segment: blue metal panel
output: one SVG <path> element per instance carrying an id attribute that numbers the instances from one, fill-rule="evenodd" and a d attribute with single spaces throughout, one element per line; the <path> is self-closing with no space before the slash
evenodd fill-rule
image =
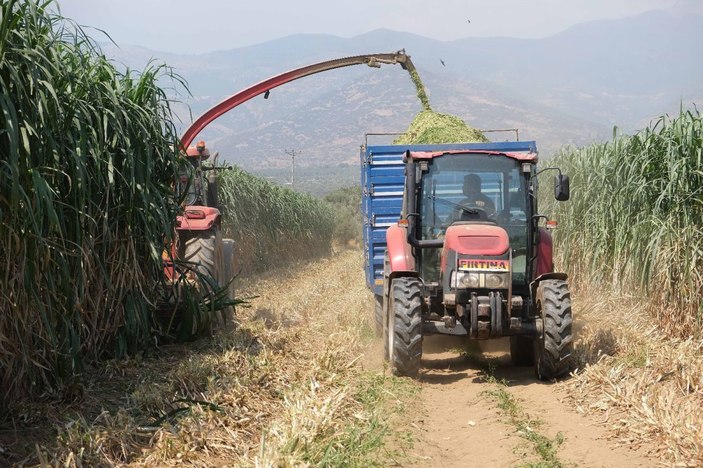
<path id="1" fill-rule="evenodd" d="M 537 152 L 535 141 L 518 141 L 518 142 L 472 143 L 429 145 L 385 145 L 362 147 L 360 152 L 361 166 L 363 238 L 367 286 L 376 294 L 382 294 L 381 284 L 386 243 L 385 233 L 387 228 L 397 222 L 401 214 L 404 183 L 404 164 L 402 160 L 405 151 L 448 151 L 453 150 L 515 152 Z"/>
<path id="2" fill-rule="evenodd" d="M 374 146 L 361 149 L 362 194 L 363 234 L 365 261 L 365 268 L 367 284 L 376 294 L 381 294 L 381 285 L 374 283 L 382 278 L 384 256 L 386 244 L 385 233 L 387 228 L 398 220 L 401 212 L 404 183 L 404 165 L 402 158 L 404 151 L 404 147 L 392 146 L 383 151 L 379 151 Z"/>

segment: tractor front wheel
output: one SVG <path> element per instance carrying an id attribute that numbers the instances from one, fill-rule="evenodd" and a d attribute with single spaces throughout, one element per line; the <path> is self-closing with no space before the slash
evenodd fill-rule
<path id="1" fill-rule="evenodd" d="M 544 280 L 539 284 L 536 294 L 536 304 L 543 321 L 543 337 L 534 340 L 535 369 L 537 377 L 541 380 L 550 380 L 564 375 L 570 371 L 573 355 L 572 315 L 570 293 L 566 281 L 560 280 Z"/>
<path id="2" fill-rule="evenodd" d="M 401 277 L 391 280 L 390 303 L 388 309 L 388 347 L 389 359 L 391 366 L 391 370 L 394 375 L 416 377 L 419 371 L 422 353 L 422 292 L 421 283 L 418 278 Z"/>

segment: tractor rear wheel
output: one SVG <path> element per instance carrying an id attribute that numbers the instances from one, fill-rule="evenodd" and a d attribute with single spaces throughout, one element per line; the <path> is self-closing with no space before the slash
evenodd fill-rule
<path id="1" fill-rule="evenodd" d="M 388 313 L 388 344 L 389 360 L 391 364 L 391 370 L 394 375 L 416 377 L 419 371 L 422 353 L 422 292 L 421 283 L 418 278 L 401 277 L 392 280 L 391 287 L 390 301 Z"/>
<path id="2" fill-rule="evenodd" d="M 184 260 L 194 264 L 193 269 L 201 276 L 200 280 L 210 285 L 206 287 L 205 294 L 209 294 L 222 285 L 225 274 L 224 269 L 223 246 L 221 235 L 221 231 L 219 227 L 215 227 L 208 230 L 196 232 L 186 240 Z M 222 311 L 216 319 L 220 322 L 218 325 L 224 325 L 225 317 Z"/>
<path id="3" fill-rule="evenodd" d="M 532 366 L 534 363 L 534 345 L 533 343 L 534 339 L 530 337 L 517 335 L 518 336 L 510 336 L 510 352 L 512 364 L 515 366 Z"/>
<path id="4" fill-rule="evenodd" d="M 572 323 L 572 315 L 570 293 L 566 281 L 553 279 L 542 281 L 537 288 L 536 301 L 538 312 L 542 316 L 543 324 L 543 337 L 534 340 L 535 370 L 537 377 L 541 380 L 548 380 L 562 376 L 570 371 L 572 362 L 573 346 Z"/>
<path id="5" fill-rule="evenodd" d="M 207 230 L 194 232 L 186 239 L 184 260 L 194 264 L 193 268 L 201 275 L 217 280 L 219 279 L 223 263 L 221 258 L 222 254 L 222 242 L 219 228 L 214 228 Z"/>
<path id="6" fill-rule="evenodd" d="M 377 337 L 381 337 L 383 334 L 383 323 L 384 319 L 383 302 L 383 295 L 374 295 L 374 318 L 375 332 Z"/>

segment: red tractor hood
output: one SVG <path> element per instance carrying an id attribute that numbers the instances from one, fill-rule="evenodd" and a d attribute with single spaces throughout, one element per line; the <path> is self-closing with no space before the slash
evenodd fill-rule
<path id="1" fill-rule="evenodd" d="M 509 247 L 509 238 L 507 232 L 502 228 L 498 226 L 487 224 L 460 224 L 450 226 L 446 232 L 444 245 L 444 249 L 450 249 L 459 254 L 481 256 L 496 256 L 505 254 Z"/>

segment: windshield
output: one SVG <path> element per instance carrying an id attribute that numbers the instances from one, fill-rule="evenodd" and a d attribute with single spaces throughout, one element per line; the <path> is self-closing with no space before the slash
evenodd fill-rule
<path id="1" fill-rule="evenodd" d="M 447 227 L 457 221 L 492 221 L 505 229 L 509 236 L 513 259 L 513 283 L 525 283 L 528 226 L 527 219 L 527 176 L 520 171 L 520 162 L 504 156 L 471 153 L 446 155 L 431 160 L 428 171 L 423 174 L 419 202 L 419 226 L 421 239 L 437 239 L 443 237 Z M 432 281 L 438 281 L 438 267 L 434 264 L 438 259 L 439 249 L 423 249 L 423 275 Z"/>

